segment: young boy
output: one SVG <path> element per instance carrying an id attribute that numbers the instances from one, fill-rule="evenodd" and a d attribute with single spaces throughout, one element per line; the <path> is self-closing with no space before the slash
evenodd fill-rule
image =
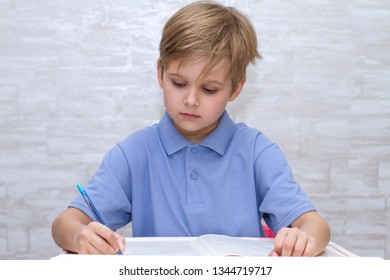
<path id="1" fill-rule="evenodd" d="M 81 196 L 77 197 L 65 211 L 54 220 L 52 229 L 54 241 L 61 247 L 72 252 L 95 254 L 113 254 L 124 249 L 125 239 L 113 231 L 132 221 L 133 236 L 197 236 L 210 233 L 234 236 L 263 236 L 262 217 L 276 234 L 272 256 L 314 256 L 320 254 L 328 244 L 330 236 L 328 224 L 319 216 L 305 194 L 294 180 L 287 162 L 279 148 L 258 131 L 241 124 L 233 123 L 224 107 L 239 95 L 246 81 L 245 73 L 247 65 L 258 57 L 256 33 L 247 18 L 235 9 L 212 2 L 195 2 L 184 7 L 169 19 L 164 28 L 160 48 L 160 57 L 157 63 L 158 81 L 163 91 L 166 112 L 159 123 L 134 133 L 111 149 L 106 155 L 101 165 L 86 188 L 87 192 L 105 220 L 107 227 L 91 220 L 93 216 Z"/>

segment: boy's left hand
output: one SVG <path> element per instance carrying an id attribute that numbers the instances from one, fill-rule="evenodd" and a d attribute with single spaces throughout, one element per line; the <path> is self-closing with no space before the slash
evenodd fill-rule
<path id="1" fill-rule="evenodd" d="M 314 249 L 316 246 L 314 238 L 310 236 L 305 232 L 295 227 L 289 228 L 284 227 L 279 231 L 275 237 L 274 242 L 274 248 L 269 254 L 269 256 L 314 256 Z"/>

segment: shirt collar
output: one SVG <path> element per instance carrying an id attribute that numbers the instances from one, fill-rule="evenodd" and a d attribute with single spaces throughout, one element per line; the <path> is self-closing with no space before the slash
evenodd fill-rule
<path id="1" fill-rule="evenodd" d="M 234 134 L 236 129 L 235 125 L 226 111 L 225 110 L 219 121 L 217 128 L 207 137 L 203 141 L 197 144 L 210 148 L 222 156 L 224 154 Z M 162 143 L 168 155 L 171 155 L 176 152 L 192 144 L 183 136 L 177 131 L 172 122 L 172 120 L 166 111 L 158 125 L 158 129 L 160 134 Z"/>

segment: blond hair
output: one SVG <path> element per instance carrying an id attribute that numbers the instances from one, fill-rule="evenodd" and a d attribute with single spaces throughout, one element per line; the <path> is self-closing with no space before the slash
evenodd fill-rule
<path id="1" fill-rule="evenodd" d="M 185 6 L 175 13 L 166 23 L 163 30 L 162 38 L 160 42 L 160 61 L 163 73 L 168 66 L 170 62 L 176 59 L 184 59 L 205 57 L 209 59 L 208 66 L 204 69 L 203 75 L 218 65 L 222 66 L 223 62 L 227 61 L 229 65 L 228 75 L 232 78 L 233 86 L 246 76 L 246 69 L 249 63 L 255 63 L 255 58 L 260 58 L 260 54 L 257 50 L 257 40 L 255 31 L 251 23 L 247 17 L 236 9 L 231 7 L 226 7 L 218 3 L 210 1 L 198 1 Z"/>

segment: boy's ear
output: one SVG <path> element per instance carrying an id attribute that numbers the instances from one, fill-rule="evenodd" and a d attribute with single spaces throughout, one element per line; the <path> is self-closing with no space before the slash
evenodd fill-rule
<path id="1" fill-rule="evenodd" d="M 228 100 L 230 102 L 234 100 L 238 97 L 241 92 L 241 91 L 243 88 L 246 81 L 246 77 L 245 77 L 239 81 L 236 85 L 234 90 L 230 96 Z"/>
<path id="2" fill-rule="evenodd" d="M 163 76 L 161 64 L 161 60 L 160 57 L 157 61 L 157 76 L 160 87 L 162 88 L 162 84 L 163 80 L 162 81 Z"/>

